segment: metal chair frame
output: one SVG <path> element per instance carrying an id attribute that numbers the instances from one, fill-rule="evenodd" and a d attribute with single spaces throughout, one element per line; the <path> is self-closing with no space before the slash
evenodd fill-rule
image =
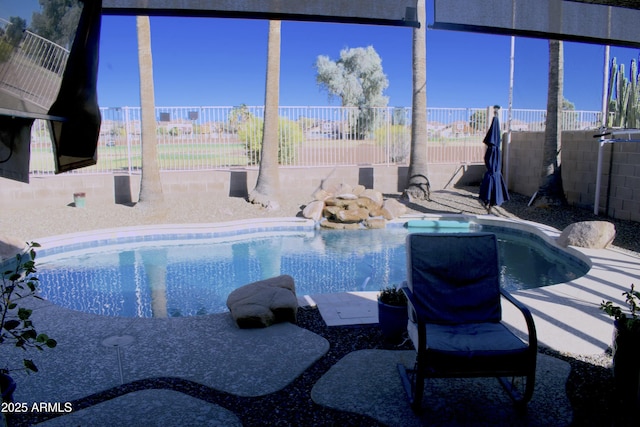
<path id="1" fill-rule="evenodd" d="M 501 366 L 497 366 L 487 362 L 487 355 L 478 364 L 473 355 L 463 358 L 464 362 L 459 365 L 454 364 L 459 360 L 452 360 L 451 364 L 442 362 L 447 358 L 446 353 L 429 347 L 427 338 L 430 330 L 430 320 L 420 315 L 420 304 L 414 293 L 406 284 L 402 288 L 408 298 L 409 322 L 416 321 L 418 341 L 413 343 L 417 351 L 415 366 L 410 370 L 400 363 L 398 369 L 406 392 L 412 408 L 416 413 L 421 410 L 425 382 L 426 378 L 453 378 L 496 377 L 507 392 L 518 409 L 526 409 L 527 403 L 531 400 L 534 390 L 537 353 L 537 334 L 533 318 L 528 308 L 520 302 L 504 289 L 500 288 L 500 303 L 507 301 L 518 309 L 526 322 L 528 341 L 525 348 L 515 354 L 496 352 L 495 357 L 508 362 Z M 407 238 L 407 254 L 411 257 L 410 234 Z M 523 378 L 523 391 L 519 388 L 517 378 Z M 473 236 L 486 235 L 491 233 L 464 233 Z M 506 332 L 516 336 L 507 327 Z M 414 233 L 422 235 L 430 235 L 430 233 Z M 496 266 L 498 253 L 496 244 Z M 454 234 L 459 238 L 461 234 Z M 444 234 L 438 234 L 441 238 Z"/>

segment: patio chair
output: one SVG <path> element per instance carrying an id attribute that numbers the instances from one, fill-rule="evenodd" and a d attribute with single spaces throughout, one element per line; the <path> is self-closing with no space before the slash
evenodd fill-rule
<path id="1" fill-rule="evenodd" d="M 413 411 L 420 412 L 426 378 L 497 377 L 518 408 L 525 409 L 533 394 L 536 367 L 537 341 L 535 325 L 529 310 L 501 287 L 496 234 L 475 232 L 477 233 L 415 233 L 407 235 L 407 280 L 402 288 L 407 295 L 409 312 L 408 333 L 417 354 L 414 369 L 409 369 L 401 364 L 398 368 Z M 527 333 L 524 340 L 515 335 L 502 321 L 501 296 L 518 309 L 526 323 Z"/>

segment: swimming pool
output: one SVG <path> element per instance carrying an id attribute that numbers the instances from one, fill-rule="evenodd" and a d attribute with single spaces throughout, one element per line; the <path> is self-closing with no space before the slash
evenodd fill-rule
<path id="1" fill-rule="evenodd" d="M 320 230 L 306 224 L 289 227 L 248 228 L 220 233 L 201 233 L 175 232 L 155 234 L 138 233 L 127 236 L 65 245 L 40 251 L 38 257 L 38 274 L 43 297 L 59 305 L 76 310 L 103 315 L 133 317 L 192 316 L 226 311 L 226 298 L 233 289 L 248 283 L 281 274 L 288 274 L 295 278 L 297 295 L 354 291 L 373 291 L 402 282 L 406 277 L 405 238 L 409 230 L 399 223 L 380 230 Z M 481 230 L 495 232 L 499 237 L 503 286 L 510 290 L 564 283 L 586 274 L 589 268 L 586 263 L 548 244 L 532 233 L 501 227 L 483 225 Z"/>

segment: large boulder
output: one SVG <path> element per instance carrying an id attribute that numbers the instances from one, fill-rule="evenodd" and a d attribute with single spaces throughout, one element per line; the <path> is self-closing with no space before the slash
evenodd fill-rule
<path id="1" fill-rule="evenodd" d="M 565 228 L 557 239 L 557 243 L 561 246 L 566 247 L 571 245 L 579 247 L 597 249 L 603 249 L 610 245 L 614 240 L 616 233 L 614 224 L 606 221 L 584 221 L 571 224 Z"/>
<path id="2" fill-rule="evenodd" d="M 340 198 L 336 197 L 332 197 L 325 200 L 325 205 L 328 206 L 336 206 L 340 208 L 346 209 L 351 205 L 356 205 L 357 207 L 357 198 L 355 199 Z"/>
<path id="3" fill-rule="evenodd" d="M 343 208 L 338 206 L 325 206 L 325 207 L 322 214 L 324 218 L 331 219 L 335 219 L 336 215 L 341 211 L 343 210 Z"/>
<path id="4" fill-rule="evenodd" d="M 370 211 L 374 211 L 380 209 L 382 205 L 378 203 L 370 198 L 366 197 L 361 197 L 357 199 L 357 206 L 364 208 Z"/>
<path id="5" fill-rule="evenodd" d="M 239 328 L 259 328 L 266 327 L 279 322 L 296 322 L 298 303 L 293 278 L 287 274 L 275 277 L 245 285 L 231 292 L 228 297 L 227 304 L 232 316 Z"/>
<path id="6" fill-rule="evenodd" d="M 346 183 L 341 183 L 332 187 L 329 191 L 334 194 L 336 195 L 347 194 L 353 193 L 353 187 L 350 185 Z"/>
<path id="7" fill-rule="evenodd" d="M 386 228 L 386 220 L 383 218 L 369 218 L 364 221 L 364 226 L 369 229 L 381 229 Z"/>
<path id="8" fill-rule="evenodd" d="M 321 227 L 329 229 L 340 230 L 355 230 L 360 229 L 360 223 L 346 223 L 333 221 L 325 219 L 319 223 Z"/>
<path id="9" fill-rule="evenodd" d="M 314 200 L 304 207 L 302 214 L 304 218 L 311 219 L 317 222 L 322 218 L 324 206 L 325 206 L 324 201 L 318 200 Z"/>
<path id="10" fill-rule="evenodd" d="M 384 201 L 384 204 L 382 209 L 382 213 L 386 220 L 391 220 L 397 218 L 407 213 L 407 206 L 395 199 L 388 199 Z"/>
<path id="11" fill-rule="evenodd" d="M 358 196 L 352 193 L 342 193 L 336 195 L 335 198 L 341 200 L 354 200 L 358 199 Z"/>
<path id="12" fill-rule="evenodd" d="M 353 186 L 353 188 L 352 193 L 358 196 L 363 193 L 366 189 L 366 187 L 360 184 Z"/>
<path id="13" fill-rule="evenodd" d="M 369 216 L 369 211 L 363 208 L 351 208 L 339 211 L 335 216 L 337 221 L 345 223 L 358 223 L 368 218 Z"/>
<path id="14" fill-rule="evenodd" d="M 360 195 L 360 197 L 366 197 L 372 200 L 377 204 L 380 206 L 382 206 L 384 199 L 382 192 L 372 189 L 365 189 Z"/>
<path id="15" fill-rule="evenodd" d="M 323 201 L 332 196 L 332 194 L 327 191 L 323 189 L 318 189 L 318 190 L 314 192 L 313 196 L 314 200 Z"/>

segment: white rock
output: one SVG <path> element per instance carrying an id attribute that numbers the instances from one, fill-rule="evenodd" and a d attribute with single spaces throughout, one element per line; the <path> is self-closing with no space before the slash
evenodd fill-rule
<path id="1" fill-rule="evenodd" d="M 603 249 L 610 245 L 614 240 L 616 233 L 614 224 L 606 221 L 584 221 L 571 224 L 565 228 L 557 239 L 557 243 L 561 246 L 566 247 L 570 245 L 580 247 L 596 249 Z"/>
<path id="2" fill-rule="evenodd" d="M 302 213 L 303 217 L 314 220 L 315 221 L 319 221 L 322 217 L 323 210 L 325 206 L 325 202 L 318 200 L 314 200 L 305 206 Z"/>

